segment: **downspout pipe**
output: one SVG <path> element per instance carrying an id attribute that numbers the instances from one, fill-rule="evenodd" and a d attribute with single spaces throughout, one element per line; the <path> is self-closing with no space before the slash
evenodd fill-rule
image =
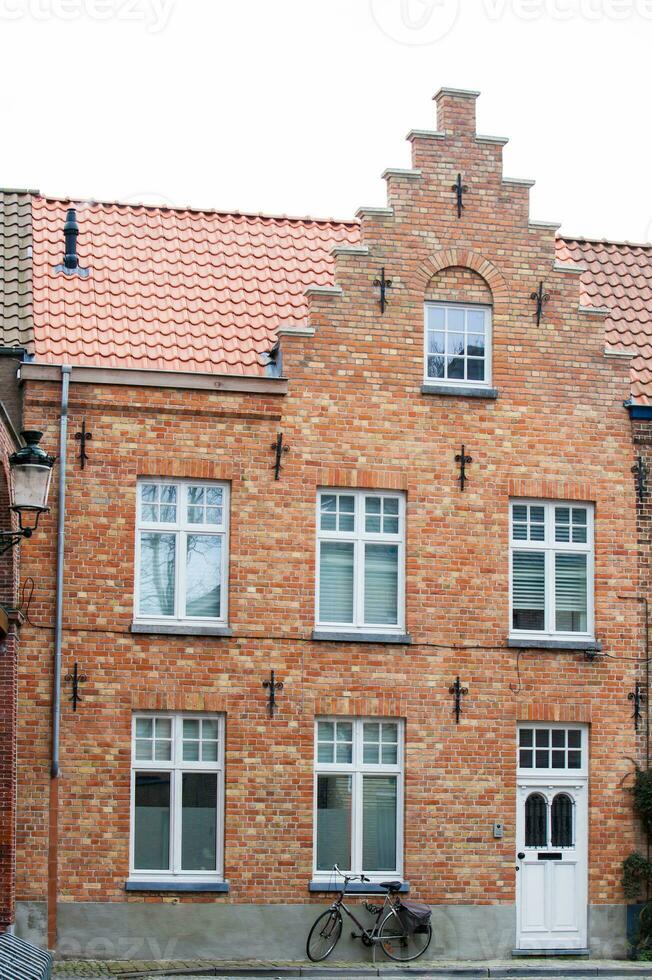
<path id="1" fill-rule="evenodd" d="M 58 497 L 55 620 L 52 719 L 52 742 L 51 777 L 57 780 L 60 770 L 60 732 L 63 614 L 64 563 L 65 555 L 65 520 L 66 498 L 68 407 L 70 378 L 72 369 L 70 365 L 61 365 L 62 390 L 61 395 L 59 450 L 59 472 Z"/>

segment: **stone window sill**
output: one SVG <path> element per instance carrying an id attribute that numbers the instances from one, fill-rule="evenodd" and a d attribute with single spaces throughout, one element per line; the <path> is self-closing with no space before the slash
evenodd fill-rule
<path id="1" fill-rule="evenodd" d="M 382 889 L 379 885 L 373 882 L 367 883 L 356 882 L 348 884 L 346 894 L 363 894 L 382 895 L 387 894 L 386 889 Z M 326 881 L 313 880 L 309 882 L 309 892 L 326 892 L 328 893 L 337 892 L 341 891 L 342 883 Z M 409 882 L 404 881 L 399 891 L 402 894 L 407 894 L 410 890 Z"/>
<path id="2" fill-rule="evenodd" d="M 344 632 L 320 630 L 313 630 L 311 637 L 313 641 L 334 642 L 361 643 L 396 644 L 412 644 L 412 639 L 410 634 L 393 634 L 369 632 Z"/>
<path id="3" fill-rule="evenodd" d="M 132 622 L 130 629 L 131 633 L 174 635 L 228 637 L 233 636 L 233 629 L 224 626 L 196 625 L 192 624 L 178 623 L 161 624 L 140 622 Z"/>
<path id="4" fill-rule="evenodd" d="M 600 641 L 583 639 L 573 640 L 538 639 L 534 638 L 518 638 L 510 637 L 507 642 L 508 647 L 526 649 L 540 649 L 601 652 L 602 646 Z"/>
<path id="5" fill-rule="evenodd" d="M 126 891 L 185 892 L 204 892 L 229 893 L 229 881 L 184 882 L 171 879 L 156 881 L 142 881 L 135 879 L 127 879 L 124 886 Z"/>
<path id="6" fill-rule="evenodd" d="M 498 398 L 498 391 L 496 388 L 465 386 L 430 384 L 424 383 L 421 388 L 421 393 L 427 395 L 451 396 L 456 397 L 486 399 L 494 400 Z"/>

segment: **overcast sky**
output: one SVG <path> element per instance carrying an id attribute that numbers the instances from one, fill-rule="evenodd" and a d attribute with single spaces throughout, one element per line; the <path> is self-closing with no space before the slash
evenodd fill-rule
<path id="1" fill-rule="evenodd" d="M 652 0 L 0 0 L 0 53 L 4 86 L 1 184 L 36 188 L 49 194 L 320 216 L 351 217 L 359 205 L 383 205 L 386 191 L 379 175 L 386 166 L 409 166 L 408 129 L 435 127 L 434 92 L 443 85 L 480 90 L 478 132 L 511 138 L 505 150 L 505 175 L 537 179 L 530 200 L 534 219 L 562 221 L 564 232 L 637 241 L 652 240 L 651 121 Z"/>

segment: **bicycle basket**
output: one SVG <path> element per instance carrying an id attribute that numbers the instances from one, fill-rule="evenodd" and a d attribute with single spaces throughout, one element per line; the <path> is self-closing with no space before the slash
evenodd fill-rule
<path id="1" fill-rule="evenodd" d="M 427 932 L 431 917 L 431 910 L 428 906 L 412 901 L 401 901 L 398 910 L 399 917 L 404 929 L 410 934 Z"/>

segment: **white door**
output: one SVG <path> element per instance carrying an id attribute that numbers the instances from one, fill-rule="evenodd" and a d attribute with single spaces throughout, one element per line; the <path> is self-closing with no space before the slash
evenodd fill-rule
<path id="1" fill-rule="evenodd" d="M 529 724 L 519 728 L 519 765 L 518 769 L 516 855 L 517 895 L 517 947 L 521 949 L 564 950 L 584 949 L 587 945 L 587 821 L 588 801 L 587 760 L 588 741 L 586 730 L 576 726 Z"/>

